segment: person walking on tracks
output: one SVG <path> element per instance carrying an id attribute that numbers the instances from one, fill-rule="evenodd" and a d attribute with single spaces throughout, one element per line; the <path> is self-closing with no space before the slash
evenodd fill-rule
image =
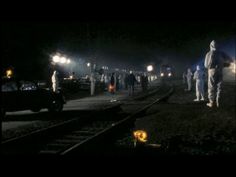
<path id="1" fill-rule="evenodd" d="M 223 52 L 219 50 L 218 51 L 218 46 L 215 40 L 213 40 L 210 44 L 210 51 L 206 54 L 205 59 L 204 65 L 208 70 L 208 95 L 209 103 L 207 103 L 207 106 L 211 108 L 212 107 L 216 104 L 217 107 L 221 106 L 220 105 L 220 96 L 222 89 L 223 72 L 223 68 L 225 67 L 229 67 L 230 65 L 233 61 L 228 55 Z"/>

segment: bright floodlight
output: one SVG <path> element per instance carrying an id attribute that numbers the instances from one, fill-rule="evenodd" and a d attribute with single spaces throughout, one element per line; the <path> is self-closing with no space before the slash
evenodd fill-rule
<path id="1" fill-rule="evenodd" d="M 66 64 L 66 60 L 67 61 L 65 57 L 61 57 L 60 59 L 60 63 L 64 64 L 65 62 Z"/>
<path id="2" fill-rule="evenodd" d="M 67 59 L 66 63 L 67 62 L 68 65 L 71 61 L 70 59 Z"/>
<path id="3" fill-rule="evenodd" d="M 170 73 L 168 73 L 169 78 L 171 76 L 173 75 Z"/>
<path id="4" fill-rule="evenodd" d="M 53 57 L 53 62 L 57 63 L 58 62 L 60 61 L 60 57 L 56 55 L 54 56 Z"/>
<path id="5" fill-rule="evenodd" d="M 147 71 L 149 72 L 153 71 L 153 67 L 154 66 L 150 65 L 148 66 L 147 67 Z"/>
<path id="6" fill-rule="evenodd" d="M 92 65 L 89 63 L 87 63 L 87 67 L 90 67 Z"/>
<path id="7" fill-rule="evenodd" d="M 165 76 L 164 75 L 164 73 L 161 73 L 161 77 Z"/>

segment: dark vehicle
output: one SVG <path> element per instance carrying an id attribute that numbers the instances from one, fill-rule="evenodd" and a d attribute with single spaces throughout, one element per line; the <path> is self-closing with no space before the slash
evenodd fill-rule
<path id="1" fill-rule="evenodd" d="M 160 77 L 165 78 L 169 78 L 173 77 L 173 68 L 171 66 L 167 65 L 162 65 L 160 68 Z"/>
<path id="2" fill-rule="evenodd" d="M 34 112 L 39 112 L 42 108 L 46 108 L 51 112 L 61 112 L 65 103 L 65 100 L 61 92 L 57 93 L 52 92 L 52 90 L 44 88 L 40 88 L 36 83 L 28 81 L 17 81 L 13 79 L 7 79 L 2 79 L 1 92 L 1 112 L 5 117 L 5 112 L 9 112 L 25 110 L 31 110 Z"/>

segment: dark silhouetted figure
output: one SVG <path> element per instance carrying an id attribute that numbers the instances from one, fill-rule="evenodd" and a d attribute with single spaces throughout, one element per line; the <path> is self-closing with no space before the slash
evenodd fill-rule
<path id="1" fill-rule="evenodd" d="M 114 74 L 116 73 L 112 73 L 109 87 L 109 92 L 112 94 L 116 93 L 115 92 L 115 78 Z"/>
<path id="2" fill-rule="evenodd" d="M 129 92 L 129 96 L 133 96 L 134 94 L 134 85 L 136 81 L 137 83 L 137 81 L 133 73 L 132 72 L 131 70 L 130 73 L 127 79 L 127 81 Z"/>
<path id="3" fill-rule="evenodd" d="M 147 91 L 148 83 L 148 78 L 145 74 L 141 76 L 141 83 L 142 91 L 145 92 Z"/>

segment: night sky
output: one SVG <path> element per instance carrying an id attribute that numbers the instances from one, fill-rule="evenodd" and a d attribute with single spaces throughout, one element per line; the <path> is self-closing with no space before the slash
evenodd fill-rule
<path id="1" fill-rule="evenodd" d="M 75 61 L 79 58 L 88 61 L 92 59 L 96 61 L 99 65 L 106 65 L 114 67 L 143 70 L 147 64 L 152 63 L 158 65 L 164 63 L 170 63 L 176 66 L 179 70 L 193 65 L 201 60 L 209 49 L 209 42 L 214 39 L 220 41 L 230 55 L 235 55 L 235 40 L 236 22 L 203 22 L 195 21 L 189 22 L 179 21 L 150 21 L 146 22 L 130 21 L 76 21 L 74 22 L 5 22 L 1 28 L 2 63 L 4 68 L 12 66 L 24 77 L 29 75 L 26 73 L 32 72 L 31 77 L 38 79 L 47 77 L 50 55 L 58 51 L 72 57 Z"/>

